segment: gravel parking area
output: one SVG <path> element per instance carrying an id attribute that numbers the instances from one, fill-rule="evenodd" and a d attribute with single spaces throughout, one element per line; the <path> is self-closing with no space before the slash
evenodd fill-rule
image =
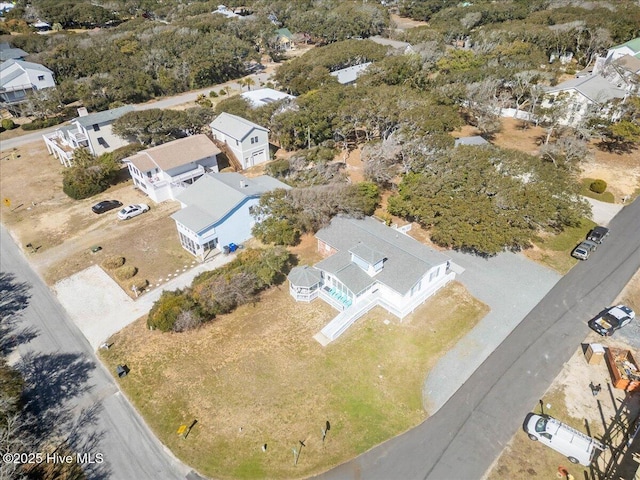
<path id="1" fill-rule="evenodd" d="M 463 283 L 473 296 L 487 304 L 492 309 L 470 333 L 466 336 L 438 362 L 426 379 L 423 388 L 423 406 L 431 415 L 440 408 L 471 375 L 557 282 L 561 278 L 559 274 L 536 263 L 519 254 L 503 253 L 487 259 L 472 255 L 455 252 L 447 252 L 458 266 L 464 268 L 464 272 L 455 278 Z"/>
<path id="2" fill-rule="evenodd" d="M 129 297 L 101 267 L 95 265 L 56 283 L 53 287 L 59 301 L 94 349 L 98 349 L 101 344 L 112 335 L 147 313 L 164 290 L 173 290 L 188 286 L 196 275 L 217 268 L 234 259 L 235 254 L 230 255 L 218 255 L 178 276 L 159 287 L 144 294 L 135 300 Z"/>

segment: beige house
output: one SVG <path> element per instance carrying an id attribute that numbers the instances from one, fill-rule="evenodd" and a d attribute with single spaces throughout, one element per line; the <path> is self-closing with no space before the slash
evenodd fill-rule
<path id="1" fill-rule="evenodd" d="M 135 186 L 145 193 L 154 201 L 158 203 L 168 200 L 174 200 L 177 194 L 208 172 L 218 172 L 217 155 L 221 153 L 217 146 L 203 133 L 169 142 L 140 152 L 124 160 L 127 165 Z"/>

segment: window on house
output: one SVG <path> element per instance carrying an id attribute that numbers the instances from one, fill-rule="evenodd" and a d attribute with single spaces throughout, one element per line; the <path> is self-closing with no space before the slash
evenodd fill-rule
<path id="1" fill-rule="evenodd" d="M 100 128 L 98 124 L 94 124 L 93 126 L 93 130 L 97 132 L 98 131 L 100 131 Z"/>
<path id="2" fill-rule="evenodd" d="M 44 75 L 40 75 L 37 77 L 38 81 L 43 81 L 45 80 L 45 76 Z"/>
<path id="3" fill-rule="evenodd" d="M 256 136 L 251 138 L 251 144 L 257 144 L 258 142 L 258 136 Z"/>

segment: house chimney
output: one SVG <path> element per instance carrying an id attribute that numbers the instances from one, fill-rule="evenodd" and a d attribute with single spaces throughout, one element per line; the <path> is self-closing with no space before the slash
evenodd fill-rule
<path id="1" fill-rule="evenodd" d="M 77 110 L 77 112 L 79 117 L 83 117 L 88 115 L 88 112 L 86 107 L 79 107 Z"/>
<path id="2" fill-rule="evenodd" d="M 240 188 L 245 188 L 246 186 L 246 184 L 244 180 L 240 180 Z"/>

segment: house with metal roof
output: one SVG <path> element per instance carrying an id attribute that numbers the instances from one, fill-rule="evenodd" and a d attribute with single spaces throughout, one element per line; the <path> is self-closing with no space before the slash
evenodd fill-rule
<path id="1" fill-rule="evenodd" d="M 235 159 L 243 170 L 270 160 L 270 154 L 268 136 L 269 130 L 241 117 L 224 112 L 211 122 L 210 126 L 213 138 L 223 143 L 228 147 Z"/>
<path id="2" fill-rule="evenodd" d="M 55 82 L 53 76 L 53 72 L 41 64 L 10 58 L 0 64 L 0 101 L 5 105 L 14 105 L 24 102 L 27 98 L 27 94 L 32 91 L 55 87 Z"/>
<path id="3" fill-rule="evenodd" d="M 372 62 L 367 62 L 361 64 L 355 65 L 331 72 L 330 71 L 330 75 L 336 78 L 338 82 L 343 85 L 348 85 L 355 84 L 358 77 L 361 74 L 370 66 Z"/>
<path id="4" fill-rule="evenodd" d="M 29 54 L 22 49 L 11 47 L 10 43 L 5 42 L 0 42 L 0 63 L 10 59 L 21 60 L 25 58 Z"/>
<path id="5" fill-rule="evenodd" d="M 545 88 L 545 96 L 541 104 L 543 108 L 553 108 L 555 104 L 566 110 L 559 121 L 562 125 L 577 126 L 590 109 L 597 108 L 602 113 L 606 114 L 614 121 L 619 118 L 620 112 L 612 106 L 612 101 L 624 99 L 628 95 L 627 91 L 612 84 L 604 77 L 598 74 L 594 74 L 583 77 L 571 79 L 554 86 Z"/>
<path id="6" fill-rule="evenodd" d="M 263 106 L 268 105 L 281 100 L 294 100 L 296 97 L 287 93 L 269 88 L 262 88 L 243 92 L 241 95 L 244 99 L 248 101 L 253 108 L 257 108 Z"/>
<path id="7" fill-rule="evenodd" d="M 456 276 L 449 268 L 450 258 L 426 246 L 399 230 L 389 227 L 370 217 L 359 219 L 343 217 L 335 217 L 328 226 L 317 232 L 318 250 L 325 258 L 312 267 L 300 266 L 293 268 L 288 276 L 291 295 L 298 301 L 310 301 L 319 297 L 340 312 L 315 338 L 323 344 L 333 341 L 360 317 L 375 306 L 381 306 L 401 320 Z"/>
<path id="8" fill-rule="evenodd" d="M 461 145 L 464 146 L 490 146 L 491 144 L 485 139 L 481 136 L 469 136 L 467 137 L 460 137 L 455 139 L 454 146 L 456 147 Z"/>
<path id="9" fill-rule="evenodd" d="M 125 114 L 134 110 L 133 106 L 129 105 L 88 115 L 86 108 L 78 109 L 79 116 L 71 121 L 70 125 L 61 127 L 53 132 L 42 135 L 49 153 L 54 155 L 65 166 L 70 166 L 73 158 L 73 151 L 77 148 L 87 148 L 93 155 L 98 156 L 104 153 L 109 152 L 131 143 L 129 139 L 124 139 L 114 134 L 112 128 L 113 122 Z"/>
<path id="10" fill-rule="evenodd" d="M 377 44 L 389 47 L 394 52 L 402 54 L 407 54 L 414 53 L 413 47 L 410 43 L 402 41 L 386 38 L 379 36 L 372 36 L 367 39 Z"/>
<path id="11" fill-rule="evenodd" d="M 204 260 L 209 253 L 215 249 L 222 251 L 224 247 L 232 243 L 238 244 L 252 237 L 251 230 L 255 222 L 251 213 L 264 193 L 281 188 L 289 190 L 289 186 L 267 175 L 249 178 L 238 173 L 206 173 L 175 198 L 181 203 L 182 209 L 170 216 L 175 220 L 181 245 L 192 254 Z"/>
<path id="12" fill-rule="evenodd" d="M 616 59 L 626 55 L 630 55 L 635 57 L 640 58 L 640 37 L 628 41 L 620 45 L 609 48 L 606 57 L 606 61 L 612 61 Z"/>
<path id="13" fill-rule="evenodd" d="M 158 203 L 167 200 L 174 200 L 179 193 L 183 191 L 206 173 L 211 172 L 218 172 L 217 155 L 221 153 L 218 147 L 203 133 L 173 141 L 141 151 L 123 160 L 127 166 L 136 188 L 145 193 L 154 201 Z"/>

